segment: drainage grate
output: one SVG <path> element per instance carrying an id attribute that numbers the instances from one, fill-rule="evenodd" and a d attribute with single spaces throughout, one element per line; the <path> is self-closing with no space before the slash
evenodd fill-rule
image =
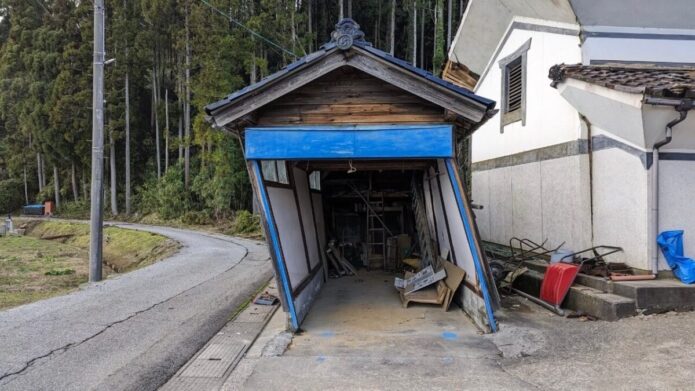
<path id="1" fill-rule="evenodd" d="M 230 366 L 235 363 L 245 349 L 246 344 L 238 342 L 231 342 L 229 343 L 215 343 L 211 344 L 196 358 L 191 363 L 180 375 L 182 377 L 200 377 L 215 378 L 222 377 Z"/>
<path id="2" fill-rule="evenodd" d="M 234 322 L 264 322 L 274 310 L 274 306 L 254 306 L 249 308 L 241 313 L 235 318 Z"/>

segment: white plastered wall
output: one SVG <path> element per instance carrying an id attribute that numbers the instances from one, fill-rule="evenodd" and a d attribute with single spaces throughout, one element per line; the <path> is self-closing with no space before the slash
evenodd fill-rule
<path id="1" fill-rule="evenodd" d="M 547 160 L 514 166 L 473 172 L 472 179 L 473 199 L 476 203 L 484 205 L 483 210 L 475 210 L 477 222 L 482 239 L 506 245 L 512 237 L 531 239 L 539 244 L 546 240 L 546 248 L 553 248 L 561 245 L 565 248 L 577 251 L 589 247 L 591 243 L 591 203 L 588 182 L 589 163 L 587 154 Z"/>
<path id="2" fill-rule="evenodd" d="M 660 203 L 660 219 L 659 223 L 660 231 L 673 230 L 684 230 L 684 250 L 685 256 L 695 259 L 695 203 L 693 199 L 695 192 L 695 161 L 673 161 L 661 160 L 660 165 L 660 187 L 659 191 Z M 659 269 L 669 269 L 660 252 Z"/>
<path id="3" fill-rule="evenodd" d="M 624 253 L 610 257 L 615 261 L 620 261 L 638 269 L 651 270 L 652 249 L 656 244 L 650 227 L 652 223 L 650 212 L 652 206 L 651 191 L 651 169 L 646 168 L 645 164 L 655 142 L 665 137 L 665 124 L 678 117 L 678 113 L 671 107 L 643 104 L 643 95 L 619 91 L 569 78 L 558 86 L 558 92 L 592 122 L 591 136 L 610 138 L 614 145 L 608 149 L 593 151 L 593 245 L 613 245 L 623 247 Z M 660 212 L 659 231 L 684 229 L 685 254 L 695 258 L 695 209 L 689 200 L 695 189 L 695 166 L 686 157 L 695 153 L 695 117 L 689 118 L 674 128 L 672 142 L 661 148 L 660 176 L 659 181 Z M 669 160 L 668 154 L 685 153 L 686 160 Z M 669 269 L 660 253 L 659 270 Z"/>
<path id="4" fill-rule="evenodd" d="M 593 61 L 604 62 L 618 61 L 624 62 L 665 63 L 680 64 L 678 63 L 691 64 L 695 63 L 695 25 L 691 24 L 691 29 L 651 28 L 633 27 L 599 26 L 585 26 L 584 28 L 588 35 L 582 45 L 582 58 L 584 64 L 589 64 Z"/>
<path id="5" fill-rule="evenodd" d="M 593 204 L 593 245 L 608 245 L 622 247 L 624 252 L 609 256 L 609 261 L 625 263 L 632 267 L 649 270 L 649 254 L 649 173 L 644 167 L 641 158 L 616 147 L 592 152 Z M 594 127 L 594 131 L 599 134 L 603 133 L 600 128 Z"/>
<path id="6" fill-rule="evenodd" d="M 680 153 L 692 159 L 695 153 L 695 111 L 691 110 L 688 115 L 687 119 L 674 127 L 672 142 L 661 148 L 662 155 L 665 159 L 660 160 L 659 189 L 659 205 L 660 209 L 659 226 L 659 232 L 670 230 L 684 230 L 684 250 L 685 256 L 695 259 L 695 203 L 692 198 L 695 193 L 695 160 L 666 160 L 669 153 Z M 679 116 L 673 108 L 645 105 L 644 112 L 644 126 L 647 139 L 657 140 L 663 137 L 665 124 Z M 669 269 L 660 251 L 659 253 L 659 270 Z"/>
<path id="7" fill-rule="evenodd" d="M 487 72 L 476 88 L 476 94 L 501 102 L 501 82 L 502 76 L 498 61 L 517 50 L 530 38 L 532 42 L 527 53 L 526 112 L 525 127 L 519 121 L 505 126 L 504 133 L 500 132 L 501 115 L 498 114 L 486 122 L 474 133 L 472 143 L 472 163 L 478 162 L 575 140 L 581 137 L 581 129 L 576 110 L 551 87 L 548 72 L 551 66 L 561 63 L 577 63 L 581 61 L 581 53 L 579 47 L 579 38 L 576 36 L 525 30 L 513 30 L 498 55 L 490 64 Z"/>
<path id="8" fill-rule="evenodd" d="M 483 210 L 474 210 L 482 239 L 506 245 L 511 237 L 528 238 L 540 243 L 547 239 L 547 247 L 554 247 L 566 242 L 565 247 L 576 250 L 589 247 L 591 242 L 591 205 L 589 185 L 588 157 L 584 154 L 522 164 L 474 171 L 472 175 L 472 198 L 475 203 L 483 205 Z M 501 102 L 501 72 L 498 61 L 516 50 L 530 38 L 531 44 L 527 56 L 526 126 L 518 122 L 508 125 L 500 132 L 500 113 L 488 121 L 474 134 L 472 144 L 472 162 L 476 163 L 586 138 L 586 132 L 582 128 L 577 111 L 550 86 L 548 69 L 557 63 L 580 63 L 581 53 L 578 36 L 514 29 L 477 87 L 476 93 Z"/>

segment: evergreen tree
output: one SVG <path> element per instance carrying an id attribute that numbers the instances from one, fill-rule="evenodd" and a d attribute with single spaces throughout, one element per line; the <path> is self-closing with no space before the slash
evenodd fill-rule
<path id="1" fill-rule="evenodd" d="M 330 40 L 330 34 L 342 15 L 356 20 L 375 47 L 439 73 L 444 63 L 449 27 L 454 31 L 466 2 L 448 0 L 445 12 L 443 0 L 366 0 L 359 2 L 332 0 L 106 0 L 106 58 L 117 60 L 105 68 L 105 129 L 112 214 L 118 213 L 122 202 L 126 213 L 147 209 L 148 199 L 166 199 L 148 196 L 153 190 L 182 197 L 178 213 L 201 211 L 221 219 L 236 209 L 250 208 L 250 186 L 238 140 L 209 127 L 202 106 L 277 71 Z M 26 201 L 37 199 L 86 200 L 91 160 L 92 2 L 72 0 L 0 0 L 0 180 L 25 181 Z"/>

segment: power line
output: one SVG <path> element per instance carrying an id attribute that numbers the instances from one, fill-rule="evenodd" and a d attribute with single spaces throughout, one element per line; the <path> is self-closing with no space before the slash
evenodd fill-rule
<path id="1" fill-rule="evenodd" d="M 204 4 L 213 10 L 225 17 L 231 22 L 235 24 L 243 29 L 247 31 L 254 36 L 264 41 L 287 54 L 295 58 L 298 56 L 292 52 L 278 44 L 265 37 L 261 35 L 255 31 L 249 28 L 242 23 L 234 19 L 231 15 L 224 12 L 220 10 L 212 5 L 206 0 L 199 0 Z"/>

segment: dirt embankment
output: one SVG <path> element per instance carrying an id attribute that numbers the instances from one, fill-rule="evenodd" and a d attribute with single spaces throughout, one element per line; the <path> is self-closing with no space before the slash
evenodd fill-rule
<path id="1" fill-rule="evenodd" d="M 145 266 L 174 253 L 179 247 L 178 243 L 163 236 L 152 233 L 107 226 L 104 230 L 104 244 L 103 253 L 104 263 L 116 273 L 123 273 L 141 266 Z M 86 250 L 89 248 L 89 226 L 86 224 L 57 221 L 30 221 L 25 223 L 26 235 L 44 240 L 56 241 Z"/>
<path id="2" fill-rule="evenodd" d="M 25 236 L 0 237 L 0 309 L 9 308 L 69 292 L 88 280 L 89 270 L 88 254 L 89 238 L 89 228 L 87 224 L 45 220 L 25 220 L 17 219 L 16 226 L 25 230 Z M 167 237 L 151 233 L 115 227 L 107 227 L 104 231 L 104 275 L 127 272 L 168 257 L 177 251 L 180 245 Z"/>

